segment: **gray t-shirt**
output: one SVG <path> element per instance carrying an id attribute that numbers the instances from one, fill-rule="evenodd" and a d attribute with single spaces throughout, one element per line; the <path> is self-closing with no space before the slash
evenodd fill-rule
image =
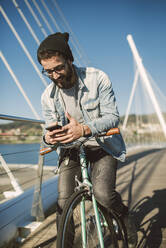
<path id="1" fill-rule="evenodd" d="M 78 90 L 79 92 L 78 86 L 76 83 L 72 88 L 68 89 L 60 89 L 60 92 L 61 100 L 65 108 L 66 113 L 67 112 L 80 123 L 84 123 L 84 121 L 82 113 L 80 107 L 78 96 Z M 85 145 L 88 145 L 99 146 L 99 145 L 96 141 L 94 137 L 87 141 Z"/>

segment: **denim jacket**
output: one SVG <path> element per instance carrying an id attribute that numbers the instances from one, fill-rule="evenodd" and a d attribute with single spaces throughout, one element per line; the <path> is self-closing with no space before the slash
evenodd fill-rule
<path id="1" fill-rule="evenodd" d="M 119 115 L 117 107 L 116 101 L 113 90 L 112 85 L 107 75 L 102 71 L 98 69 L 89 67 L 85 68 L 79 68 L 74 65 L 78 78 L 78 82 L 79 88 L 78 97 L 82 114 L 84 119 L 84 123 L 90 128 L 93 136 L 97 134 L 110 129 L 118 126 L 119 120 Z M 63 104 L 60 100 L 59 93 L 59 88 L 52 82 L 45 90 L 41 97 L 42 109 L 44 118 L 46 122 L 46 126 L 53 122 L 58 121 L 58 124 L 63 125 L 67 124 L 69 122 L 65 116 L 65 112 Z M 117 134 L 107 137 L 101 137 L 96 139 L 99 145 L 106 151 L 114 157 L 122 162 L 125 161 L 126 148 L 121 134 Z"/>

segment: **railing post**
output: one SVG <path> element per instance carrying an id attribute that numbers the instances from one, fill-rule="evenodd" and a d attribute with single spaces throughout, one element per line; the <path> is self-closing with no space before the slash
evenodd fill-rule
<path id="1" fill-rule="evenodd" d="M 31 211 L 31 215 L 35 217 L 36 217 L 36 221 L 43 221 L 45 217 L 44 214 L 42 201 L 41 194 L 42 179 L 43 175 L 43 174 L 44 156 L 41 156 L 39 152 L 38 170 L 37 171 L 37 180 L 35 186 L 33 202 Z M 40 148 L 41 150 L 44 147 L 43 142 L 44 141 L 41 141 Z"/>

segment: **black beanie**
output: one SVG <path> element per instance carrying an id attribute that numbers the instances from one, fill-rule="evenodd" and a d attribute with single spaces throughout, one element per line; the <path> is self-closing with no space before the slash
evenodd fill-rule
<path id="1" fill-rule="evenodd" d="M 41 63 L 38 55 L 40 51 L 41 52 L 43 51 L 50 50 L 57 51 L 63 54 L 72 61 L 74 61 L 74 59 L 70 48 L 68 44 L 69 37 L 69 33 L 63 33 L 57 32 L 57 33 L 49 35 L 46 39 L 42 41 L 37 51 L 37 56 L 39 63 Z"/>

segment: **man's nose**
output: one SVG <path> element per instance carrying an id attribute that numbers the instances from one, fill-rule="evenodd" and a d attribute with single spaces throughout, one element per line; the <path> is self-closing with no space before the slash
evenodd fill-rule
<path id="1" fill-rule="evenodd" d="M 52 75 L 54 79 L 58 79 L 60 76 L 60 74 L 55 71 L 53 71 Z"/>

